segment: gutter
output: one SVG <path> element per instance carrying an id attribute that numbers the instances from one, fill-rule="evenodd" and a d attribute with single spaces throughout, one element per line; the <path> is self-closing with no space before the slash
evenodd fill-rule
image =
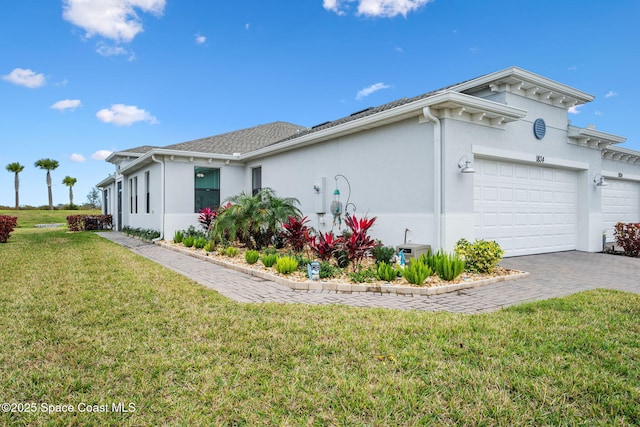
<path id="1" fill-rule="evenodd" d="M 444 235 L 442 228 L 442 141 L 442 131 L 440 119 L 433 115 L 430 106 L 423 107 L 423 113 L 426 119 L 434 123 L 434 175 L 433 185 L 434 195 L 434 239 L 436 250 L 441 249 Z"/>
<path id="2" fill-rule="evenodd" d="M 164 161 L 156 159 L 155 155 L 151 155 L 151 159 L 152 161 L 160 164 L 161 172 L 161 181 L 160 179 L 161 185 L 161 219 L 162 223 L 159 237 L 152 240 L 154 243 L 164 239 L 165 223 L 165 165 Z"/>

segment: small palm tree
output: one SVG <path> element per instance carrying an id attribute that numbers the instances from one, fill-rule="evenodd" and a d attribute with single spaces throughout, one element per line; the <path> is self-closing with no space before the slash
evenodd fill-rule
<path id="1" fill-rule="evenodd" d="M 69 176 L 66 176 L 61 182 L 69 187 L 69 197 L 70 203 L 69 208 L 73 210 L 73 191 L 72 189 L 75 184 L 77 181 L 77 179 Z"/>
<path id="2" fill-rule="evenodd" d="M 300 210 L 295 206 L 300 203 L 294 198 L 278 198 L 272 189 L 264 188 L 255 195 L 251 195 L 244 192 L 226 199 L 230 204 L 222 209 L 213 226 L 213 233 L 214 237 L 221 240 L 227 236 L 232 240 L 236 239 L 251 249 L 260 249 L 272 243 L 274 238 L 282 229 L 282 224 L 288 220 L 289 216 L 301 216 Z"/>
<path id="3" fill-rule="evenodd" d="M 35 166 L 39 168 L 47 171 L 46 178 L 48 189 L 48 194 L 49 210 L 53 210 L 53 202 L 51 184 L 52 186 L 50 171 L 55 169 L 59 166 L 59 162 L 56 160 L 45 158 L 46 159 L 41 159 L 35 162 Z"/>
<path id="4" fill-rule="evenodd" d="M 6 166 L 7 171 L 15 173 L 14 181 L 15 193 L 15 209 L 18 210 L 19 208 L 19 173 L 24 170 L 24 166 L 17 162 L 13 162 Z"/>

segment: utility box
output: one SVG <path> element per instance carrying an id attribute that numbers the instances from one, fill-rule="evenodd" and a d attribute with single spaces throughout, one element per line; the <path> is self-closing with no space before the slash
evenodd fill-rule
<path id="1" fill-rule="evenodd" d="M 416 259 L 420 257 L 421 254 L 428 254 L 431 250 L 431 246 L 424 244 L 418 244 L 409 243 L 405 244 L 397 245 L 396 249 L 399 253 L 402 250 L 407 261 L 414 258 Z"/>

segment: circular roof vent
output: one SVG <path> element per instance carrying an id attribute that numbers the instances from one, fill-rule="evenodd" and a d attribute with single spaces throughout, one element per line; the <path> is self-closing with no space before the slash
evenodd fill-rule
<path id="1" fill-rule="evenodd" d="M 541 118 L 539 118 L 534 121 L 533 127 L 533 131 L 536 138 L 540 140 L 543 139 L 546 133 L 546 125 L 545 121 Z"/>

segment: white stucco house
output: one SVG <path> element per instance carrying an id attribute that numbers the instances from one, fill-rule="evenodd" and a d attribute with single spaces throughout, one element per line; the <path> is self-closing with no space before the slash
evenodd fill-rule
<path id="1" fill-rule="evenodd" d="M 594 96 L 515 66 L 412 98 L 405 98 L 309 128 L 278 122 L 164 147 L 145 146 L 112 153 L 106 160 L 115 165 L 115 172 L 97 185 L 103 191 L 103 212 L 113 215 L 115 227 L 129 226 L 159 230 L 170 240 L 174 232 L 196 224 L 199 208 L 218 205 L 225 197 L 270 186 L 281 197 L 296 197 L 315 228 L 325 232 L 335 226 L 330 210 L 336 187 L 348 212 L 378 218 L 371 233 L 388 246 L 408 242 L 451 250 L 459 238 L 496 240 L 510 256 L 569 250 L 601 251 L 604 233 L 610 242 L 616 221 L 640 222 L 640 152 L 617 147 L 625 138 L 594 129 L 573 127 L 568 120 L 568 108 L 593 101 Z"/>

